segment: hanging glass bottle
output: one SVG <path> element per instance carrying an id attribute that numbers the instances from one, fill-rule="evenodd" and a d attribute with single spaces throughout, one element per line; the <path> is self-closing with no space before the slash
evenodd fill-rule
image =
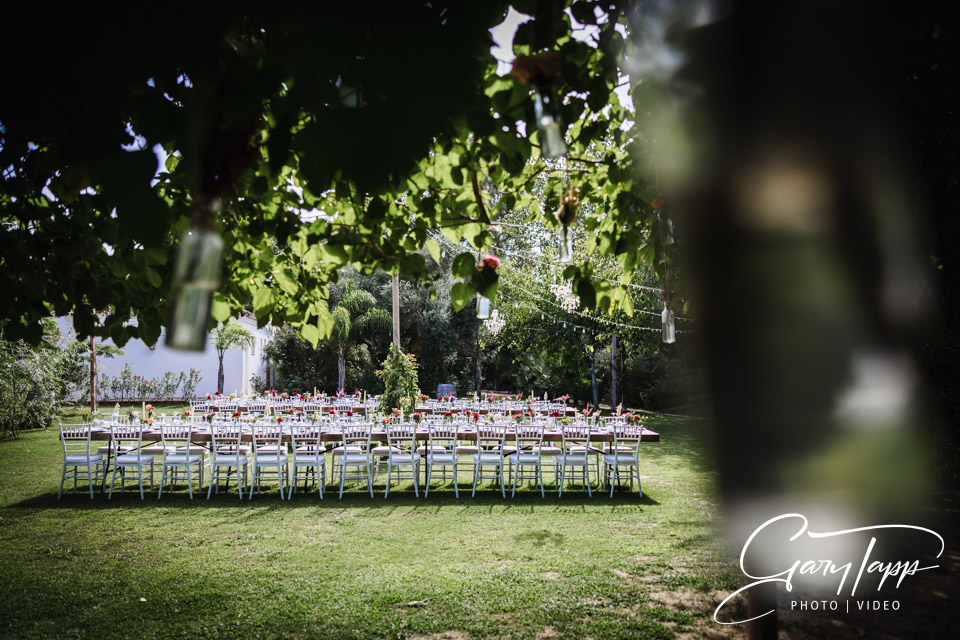
<path id="1" fill-rule="evenodd" d="M 662 342 L 666 344 L 673 344 L 676 340 L 676 336 L 674 314 L 667 304 L 665 305 L 661 315 L 662 323 Z"/>
<path id="2" fill-rule="evenodd" d="M 168 326 L 166 336 L 166 345 L 174 349 L 194 351 L 204 351 L 209 326 L 212 297 L 219 286 L 223 251 L 223 241 L 215 230 L 216 212 L 219 208 L 219 201 L 214 201 L 207 210 L 198 217 L 199 223 L 181 237 L 174 265 L 168 313 Z"/>
<path id="3" fill-rule="evenodd" d="M 569 227 L 561 227 L 559 235 L 560 240 L 559 255 L 559 261 L 562 263 L 567 263 L 571 262 L 573 254 L 573 230 Z"/>
<path id="4" fill-rule="evenodd" d="M 535 114 L 538 126 L 542 157 L 547 158 L 559 157 L 567 155 L 567 147 L 564 140 L 559 117 L 559 105 L 548 88 L 542 87 L 535 90 Z"/>
<path id="5" fill-rule="evenodd" d="M 482 320 L 490 317 L 490 299 L 479 294 L 477 301 L 477 312 L 476 317 Z"/>

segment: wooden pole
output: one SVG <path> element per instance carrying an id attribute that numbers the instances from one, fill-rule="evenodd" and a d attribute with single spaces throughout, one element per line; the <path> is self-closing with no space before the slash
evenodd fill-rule
<path id="1" fill-rule="evenodd" d="M 399 276 L 395 274 L 392 278 L 392 302 L 393 324 L 393 341 L 399 350 L 400 344 L 400 327 L 399 304 Z"/>

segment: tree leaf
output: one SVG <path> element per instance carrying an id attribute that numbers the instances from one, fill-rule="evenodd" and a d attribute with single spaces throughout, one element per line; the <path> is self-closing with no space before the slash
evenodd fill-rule
<path id="1" fill-rule="evenodd" d="M 476 262 L 472 253 L 466 252 L 457 255 L 453 262 L 451 270 L 454 276 L 462 278 L 469 278 L 472 276 L 475 269 Z"/>
<path id="2" fill-rule="evenodd" d="M 435 262 L 439 265 L 441 264 L 441 252 L 440 248 L 439 243 L 432 239 L 428 239 L 425 244 L 426 247 L 429 253 Z"/>
<path id="3" fill-rule="evenodd" d="M 455 311 L 459 311 L 463 309 L 474 295 L 475 289 L 468 283 L 455 283 L 450 290 L 451 303 Z"/>

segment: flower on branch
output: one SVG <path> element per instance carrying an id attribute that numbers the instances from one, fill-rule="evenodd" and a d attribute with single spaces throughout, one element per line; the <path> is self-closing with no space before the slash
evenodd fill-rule
<path id="1" fill-rule="evenodd" d="M 497 257 L 490 255 L 485 255 L 477 268 L 489 267 L 488 268 L 495 270 L 499 267 L 500 261 Z"/>

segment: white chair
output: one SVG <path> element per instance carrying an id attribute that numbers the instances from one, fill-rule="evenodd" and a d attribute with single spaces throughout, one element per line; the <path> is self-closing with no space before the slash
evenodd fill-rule
<path id="1" fill-rule="evenodd" d="M 562 496 L 563 487 L 566 480 L 567 467 L 570 467 L 574 473 L 578 472 L 582 475 L 583 483 L 588 492 L 588 496 L 592 497 L 592 491 L 589 478 L 589 463 L 590 449 L 589 445 L 591 432 L 590 425 L 567 425 L 561 427 L 561 447 L 562 453 L 557 460 L 560 470 L 560 476 L 558 497 Z"/>
<path id="2" fill-rule="evenodd" d="M 630 487 L 632 491 L 633 478 L 636 477 L 639 495 L 643 497 L 639 472 L 639 455 L 642 432 L 642 426 L 622 423 L 610 424 L 613 435 L 613 445 L 603 457 L 604 473 L 604 482 L 610 484 L 610 497 L 612 498 L 616 483 L 620 480 L 621 469 L 629 469 Z"/>
<path id="3" fill-rule="evenodd" d="M 321 499 L 323 498 L 323 490 L 326 480 L 326 469 L 325 458 L 326 448 L 321 442 L 322 430 L 318 425 L 290 425 L 292 449 L 292 475 L 289 493 L 290 499 L 296 490 L 297 479 L 303 479 L 305 491 L 307 486 L 307 481 L 312 477 L 317 483 L 318 493 Z M 298 473 L 300 469 L 304 470 L 303 474 Z"/>
<path id="4" fill-rule="evenodd" d="M 456 498 L 458 498 L 458 460 L 459 430 L 458 425 L 444 425 L 440 424 L 429 427 L 428 443 L 426 450 L 427 478 L 426 482 L 425 497 L 429 494 L 430 485 L 433 478 L 433 470 L 435 466 L 440 466 L 443 474 L 442 479 L 446 481 L 448 468 L 452 470 L 452 477 Z"/>
<path id="5" fill-rule="evenodd" d="M 228 491 L 231 478 L 236 478 L 238 490 L 238 497 L 242 500 L 248 475 L 248 454 L 250 447 L 243 444 L 244 428 L 238 424 L 219 424 L 211 426 L 210 484 L 207 499 L 209 500 L 214 489 L 219 494 L 220 481 L 226 481 Z"/>
<path id="6" fill-rule="evenodd" d="M 504 465 L 504 442 L 506 438 L 506 427 L 498 425 L 478 425 L 476 432 L 476 439 L 477 453 L 473 455 L 474 473 L 473 487 L 471 497 L 475 496 L 476 488 L 479 480 L 486 479 L 499 480 L 502 495 L 505 499 L 505 488 L 503 471 Z M 493 468 L 484 472 L 485 468 Z"/>
<path id="7" fill-rule="evenodd" d="M 274 425 L 253 425 L 253 478 L 251 483 L 249 496 L 252 500 L 254 489 L 259 491 L 262 477 L 261 469 L 275 469 L 279 484 L 281 501 L 283 499 L 289 479 L 288 458 L 286 446 L 282 441 L 284 430 L 282 423 Z"/>
<path id="8" fill-rule="evenodd" d="M 542 448 L 544 427 L 542 423 L 528 425 L 517 425 L 515 433 L 515 439 L 516 453 L 511 456 L 511 465 L 514 469 L 512 492 L 511 497 L 515 497 L 516 489 L 518 480 L 538 480 L 540 486 L 542 499 L 545 495 L 542 473 Z M 524 468 L 532 468 L 532 473 L 528 476 L 524 472 Z"/>
<path id="9" fill-rule="evenodd" d="M 357 480 L 366 479 L 371 499 L 373 495 L 370 452 L 371 429 L 372 425 L 368 423 L 347 423 L 341 425 L 341 442 L 340 449 L 333 452 L 336 457 L 340 480 L 340 487 L 339 498 L 342 499 L 344 484 L 346 479 Z"/>
<path id="10" fill-rule="evenodd" d="M 417 428 L 416 423 L 390 424 L 387 429 L 387 444 L 388 448 L 387 463 L 387 478 L 384 498 L 388 497 L 391 485 L 393 469 L 397 467 L 397 481 L 403 479 L 403 467 L 409 467 L 411 476 L 414 483 L 415 496 L 419 498 L 418 487 L 419 466 L 421 457 L 416 450 L 416 436 Z"/>
<path id="11" fill-rule="evenodd" d="M 61 442 L 63 450 L 63 466 L 58 501 L 61 497 L 64 483 L 68 476 L 68 470 L 74 482 L 74 489 L 76 493 L 78 480 L 81 476 L 81 469 L 86 469 L 86 474 L 91 500 L 94 496 L 93 491 L 94 482 L 99 478 L 104 480 L 106 472 L 105 461 L 101 453 L 91 453 L 90 448 L 92 429 L 91 425 L 85 424 L 59 424 Z"/>
<path id="12" fill-rule="evenodd" d="M 150 488 L 153 489 L 154 466 L 155 456 L 142 452 L 143 425 L 126 425 L 112 424 L 110 428 L 111 434 L 111 442 L 115 447 L 116 454 L 108 497 L 111 500 L 118 471 L 119 469 L 121 477 L 121 492 L 125 483 L 127 469 L 136 470 L 141 501 L 144 499 L 143 476 L 145 467 L 149 465 L 150 481 Z M 128 442 L 127 446 L 122 446 L 120 442 Z"/>
<path id="13" fill-rule="evenodd" d="M 197 453 L 198 447 L 193 447 L 193 437 L 194 429 L 193 425 L 160 425 L 161 439 L 164 453 L 162 473 L 158 495 L 158 500 L 162 495 L 163 486 L 169 473 L 171 488 L 178 479 L 181 472 L 185 475 L 188 485 L 188 492 L 191 500 L 193 499 L 192 484 L 195 474 L 199 478 L 198 489 L 202 488 L 204 459 L 203 454 Z"/>

